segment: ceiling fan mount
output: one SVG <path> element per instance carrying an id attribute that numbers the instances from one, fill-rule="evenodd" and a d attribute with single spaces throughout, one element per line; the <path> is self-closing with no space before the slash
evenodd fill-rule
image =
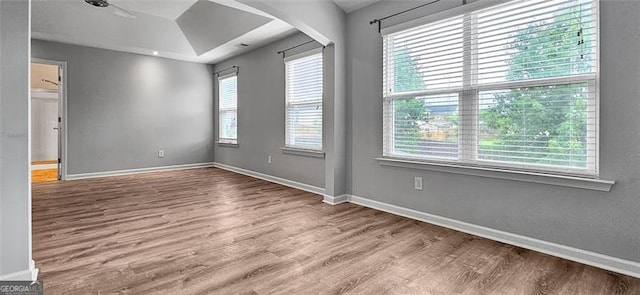
<path id="1" fill-rule="evenodd" d="M 108 7 L 109 5 L 109 3 L 105 0 L 85 0 L 85 2 L 91 5 L 98 7 Z"/>
<path id="2" fill-rule="evenodd" d="M 112 12 L 113 13 L 119 16 L 127 18 L 135 18 L 136 16 L 132 13 L 114 4 L 110 4 L 107 0 L 83 0 L 87 3 L 93 6 L 101 8 L 105 8 L 110 7 Z"/>

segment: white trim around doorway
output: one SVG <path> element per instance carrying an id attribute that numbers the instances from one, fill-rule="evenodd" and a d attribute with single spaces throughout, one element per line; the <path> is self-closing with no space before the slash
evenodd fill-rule
<path id="1" fill-rule="evenodd" d="M 58 113 L 62 120 L 59 131 L 61 134 L 59 142 L 60 156 L 61 163 L 59 172 L 62 180 L 66 180 L 67 176 L 67 158 L 68 160 L 67 146 L 68 139 L 67 110 L 67 61 L 58 61 L 31 57 L 31 63 L 54 65 L 59 66 L 61 74 L 61 78 L 59 90 L 59 96 L 60 98 L 58 107 L 59 107 Z M 29 156 L 31 153 L 31 146 L 29 146 Z M 30 108 L 28 112 L 31 112 Z"/>

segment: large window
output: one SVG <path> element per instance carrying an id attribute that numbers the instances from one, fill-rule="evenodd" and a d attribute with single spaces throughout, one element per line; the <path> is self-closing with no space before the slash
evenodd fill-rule
<path id="1" fill-rule="evenodd" d="M 598 41 L 597 0 L 520 0 L 466 13 L 412 28 L 384 34 L 384 156 L 407 159 L 558 173 L 597 176 L 598 121 L 597 106 L 597 47 Z"/>
<path id="2" fill-rule="evenodd" d="M 237 77 L 235 74 L 230 76 L 224 76 L 219 78 L 219 125 L 218 132 L 219 142 L 224 143 L 237 144 L 237 121 L 238 117 L 237 100 Z"/>
<path id="3" fill-rule="evenodd" d="M 322 150 L 322 120 L 323 76 L 323 66 L 322 51 L 312 51 L 304 54 L 285 59 L 286 93 L 286 106 L 285 147 L 289 148 L 311 150 L 319 151 Z"/>

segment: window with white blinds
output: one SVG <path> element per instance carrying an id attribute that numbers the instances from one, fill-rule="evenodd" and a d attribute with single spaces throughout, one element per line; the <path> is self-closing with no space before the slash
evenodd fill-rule
<path id="1" fill-rule="evenodd" d="M 285 147 L 297 149 L 314 150 L 318 151 L 322 150 L 322 128 L 323 114 L 322 110 L 323 86 L 323 65 L 322 50 L 315 51 L 285 59 L 286 95 L 286 106 Z"/>
<path id="2" fill-rule="evenodd" d="M 598 0 L 516 0 L 383 35 L 384 94 L 384 157 L 443 162 L 574 175 L 595 176 L 598 172 L 598 51 Z"/>
<path id="3" fill-rule="evenodd" d="M 218 81 L 219 89 L 219 134 L 219 142 L 237 144 L 237 121 L 238 117 L 237 100 L 237 75 L 220 77 Z"/>

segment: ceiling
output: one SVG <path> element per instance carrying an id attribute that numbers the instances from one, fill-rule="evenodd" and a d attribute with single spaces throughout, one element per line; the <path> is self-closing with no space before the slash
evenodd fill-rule
<path id="1" fill-rule="evenodd" d="M 92 6 L 81 0 L 33 0 L 32 5 L 32 38 L 37 39 L 150 55 L 156 50 L 159 56 L 188 61 L 206 63 L 214 63 L 218 61 L 279 39 L 296 31 L 293 27 L 288 24 L 238 3 L 227 5 L 228 0 L 111 0 L 111 3 L 134 14 L 136 18 L 128 18 L 116 15 L 112 7 L 101 8 Z M 246 47 L 239 44 L 249 44 Z"/>
<path id="2" fill-rule="evenodd" d="M 349 13 L 356 10 L 374 3 L 381 1 L 379 0 L 333 0 L 341 9 L 347 13 Z"/>
<path id="3" fill-rule="evenodd" d="M 32 0 L 32 38 L 149 55 L 157 51 L 159 56 L 188 61 L 206 63 L 214 63 L 279 39 L 297 31 L 293 26 L 235 0 L 109 0 L 110 7 L 102 8 L 91 6 L 83 0 Z M 380 0 L 331 0 L 347 13 Z M 128 18 L 116 15 L 114 5 L 134 14 L 136 18 Z"/>
<path id="4" fill-rule="evenodd" d="M 128 0 L 112 0 L 108 3 L 112 3 L 131 11 L 141 12 L 152 15 L 175 20 L 193 5 L 198 0 L 138 0 L 134 1 Z"/>

